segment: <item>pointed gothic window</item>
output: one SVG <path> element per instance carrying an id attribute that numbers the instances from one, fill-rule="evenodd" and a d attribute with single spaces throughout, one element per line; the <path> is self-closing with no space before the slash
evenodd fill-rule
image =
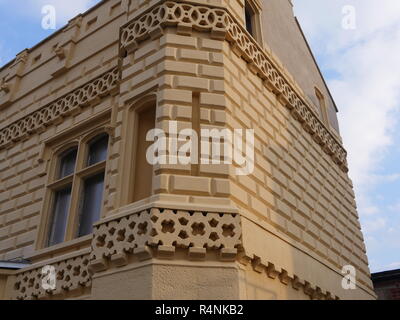
<path id="1" fill-rule="evenodd" d="M 249 0 L 250 1 L 245 1 L 244 14 L 245 21 L 245 25 L 246 29 L 251 36 L 258 42 L 261 44 L 262 42 L 262 35 L 261 26 L 260 15 L 260 11 L 258 7 L 254 2 Z"/>
<path id="2" fill-rule="evenodd" d="M 91 234 L 94 222 L 100 221 L 103 198 L 105 172 L 109 138 L 107 134 L 102 133 L 89 140 L 83 139 L 75 146 L 62 153 L 57 157 L 55 174 L 50 179 L 49 187 L 52 203 L 49 207 L 50 211 L 49 225 L 44 245 L 50 247 L 69 240 Z"/>

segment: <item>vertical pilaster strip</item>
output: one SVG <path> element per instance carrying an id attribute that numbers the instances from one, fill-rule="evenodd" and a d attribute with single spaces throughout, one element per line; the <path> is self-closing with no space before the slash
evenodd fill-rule
<path id="1" fill-rule="evenodd" d="M 192 123 L 194 132 L 196 133 L 198 138 L 197 141 L 197 163 L 193 164 L 192 163 L 191 172 L 192 176 L 198 176 L 200 172 L 200 163 L 201 141 L 200 119 L 200 93 L 198 92 L 193 92 L 192 97 Z"/>

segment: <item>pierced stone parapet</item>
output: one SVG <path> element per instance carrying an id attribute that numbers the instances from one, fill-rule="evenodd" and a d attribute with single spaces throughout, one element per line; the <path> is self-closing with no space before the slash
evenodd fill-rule
<path id="1" fill-rule="evenodd" d="M 119 77 L 119 72 L 118 68 L 115 68 L 110 71 L 52 103 L 30 114 L 0 130 L 0 149 L 26 136 L 34 133 L 62 118 L 80 111 L 84 107 L 90 104 L 98 98 L 108 95 L 118 85 Z"/>
<path id="2" fill-rule="evenodd" d="M 49 266 L 55 267 L 55 290 L 48 289 L 46 291 L 43 286 L 43 279 L 46 275 L 42 273 L 43 267 L 40 267 L 26 271 L 17 274 L 12 293 L 12 299 L 23 300 L 28 300 L 47 299 L 53 296 L 64 296 L 69 292 L 79 289 L 91 287 L 91 275 L 88 268 L 89 264 L 89 254 L 83 255 L 54 263 L 50 263 Z"/>
<path id="3" fill-rule="evenodd" d="M 91 266 L 94 272 L 107 269 L 107 265 L 111 261 L 119 266 L 127 264 L 129 255 L 136 255 L 142 260 L 152 257 L 154 249 L 158 258 L 173 258 L 176 248 L 187 249 L 189 258 L 194 260 L 203 259 L 209 251 L 217 251 L 221 260 L 228 261 L 234 261 L 241 244 L 241 228 L 239 215 L 224 213 L 195 212 L 176 210 L 152 208 L 104 223 L 95 227 L 92 245 Z"/>
<path id="4" fill-rule="evenodd" d="M 168 1 L 156 7 L 149 12 L 139 17 L 122 28 L 120 44 L 121 48 L 129 52 L 137 48 L 139 42 L 143 41 L 152 36 L 158 35 L 163 28 L 172 26 L 177 27 L 183 32 L 192 30 L 205 31 L 210 32 L 216 36 L 220 36 L 225 37 L 228 16 L 226 10 L 219 8 L 212 8 L 204 6 L 179 3 Z"/>
<path id="5" fill-rule="evenodd" d="M 289 109 L 293 117 L 302 124 L 303 128 L 312 136 L 314 141 L 323 149 L 344 172 L 348 172 L 347 153 L 341 144 L 314 112 L 312 107 L 305 102 L 281 72 L 267 52 L 261 48 L 255 40 L 235 19 L 226 9 L 186 3 L 168 1 L 157 6 L 150 11 L 139 16 L 122 28 L 121 33 L 121 52 L 131 52 L 138 48 L 139 43 L 149 38 L 153 38 L 162 34 L 162 29 L 168 27 L 177 27 L 180 33 L 188 33 L 192 30 L 207 32 L 211 32 L 214 37 L 227 40 L 233 48 L 234 52 L 240 56 L 250 64 L 250 69 L 263 79 L 266 87 L 276 95 L 283 105 Z"/>

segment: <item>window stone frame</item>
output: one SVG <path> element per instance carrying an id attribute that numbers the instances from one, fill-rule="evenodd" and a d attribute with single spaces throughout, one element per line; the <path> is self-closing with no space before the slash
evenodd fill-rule
<path id="1" fill-rule="evenodd" d="M 263 47 L 264 39 L 263 40 L 262 23 L 262 5 L 256 0 L 245 0 L 243 4 L 243 11 L 244 25 L 246 30 L 247 30 L 246 23 L 246 4 L 250 7 L 253 12 L 252 18 L 252 22 L 253 34 L 248 33 L 257 41 L 257 43 Z"/>
<path id="2" fill-rule="evenodd" d="M 47 162 L 47 169 L 45 191 L 41 211 L 39 228 L 35 246 L 35 250 L 55 250 L 59 247 L 68 246 L 68 243 L 75 242 L 80 240 L 85 241 L 89 235 L 78 238 L 79 210 L 79 205 L 82 199 L 82 189 L 85 179 L 104 172 L 106 186 L 107 174 L 107 166 L 110 155 L 112 137 L 108 129 L 109 125 L 109 119 L 98 119 L 98 118 L 85 125 L 85 129 L 73 128 L 51 139 L 44 143 L 43 161 Z M 71 183 L 71 197 L 66 231 L 63 242 L 52 246 L 48 246 L 48 240 L 50 227 L 54 205 L 54 196 L 57 190 Z M 109 136 L 107 160 L 88 167 L 87 168 L 86 161 L 88 154 L 89 144 L 92 139 L 105 133 Z M 60 155 L 70 149 L 77 145 L 77 157 L 74 174 L 60 179 L 57 178 L 60 160 Z M 104 205 L 99 216 L 104 217 Z M 104 203 L 104 191 L 102 203 Z"/>

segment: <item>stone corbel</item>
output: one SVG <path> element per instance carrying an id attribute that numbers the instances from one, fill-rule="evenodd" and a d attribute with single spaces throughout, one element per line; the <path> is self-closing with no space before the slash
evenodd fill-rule
<path id="1" fill-rule="evenodd" d="M 54 50 L 54 51 L 56 55 L 59 59 L 60 60 L 61 60 L 65 59 L 67 52 L 68 51 L 64 48 L 57 46 Z"/>
<path id="2" fill-rule="evenodd" d="M 27 49 L 17 55 L 13 63 L 9 68 L 9 72 L 7 76 L 0 80 L 0 109 L 9 106 L 12 102 L 14 96 L 19 84 L 20 79 L 24 70 L 27 59 L 28 54 L 29 54 Z"/>
<path id="3" fill-rule="evenodd" d="M 68 26 L 63 30 L 62 39 L 54 50 L 54 54 L 58 57 L 59 62 L 57 69 L 52 73 L 52 77 L 57 77 L 63 74 L 68 71 L 69 67 L 69 63 L 73 55 L 77 37 L 82 24 L 82 16 L 80 15 L 75 18 L 69 22 Z"/>
<path id="4" fill-rule="evenodd" d="M 11 103 L 11 95 L 9 91 L 5 91 L 4 89 L 2 90 L 0 90 L 0 92 L 4 92 L 2 93 L 0 93 L 0 109 L 4 108 L 10 105 Z"/>
<path id="5" fill-rule="evenodd" d="M 49 150 L 46 146 L 47 145 L 43 143 L 40 148 L 39 157 L 36 159 L 35 164 L 37 168 L 38 176 L 39 177 L 45 177 L 49 171 L 51 156 L 51 154 Z"/>
<path id="6" fill-rule="evenodd" d="M 276 279 L 279 276 L 280 272 L 276 269 L 274 264 L 270 263 L 268 263 L 268 265 L 266 269 L 267 276 L 272 279 Z"/>
<path id="7" fill-rule="evenodd" d="M 114 143 L 115 139 L 115 129 L 116 129 L 115 125 L 106 125 L 104 128 L 104 130 L 108 135 L 111 141 L 111 143 Z"/>
<path id="8" fill-rule="evenodd" d="M 0 108 L 7 107 L 11 102 L 11 98 L 12 84 L 4 79 L 0 82 Z"/>
<path id="9" fill-rule="evenodd" d="M 0 92 L 2 91 L 6 94 L 10 92 L 11 91 L 11 87 L 10 83 L 7 82 L 3 79 L 1 83 L 0 84 Z"/>

